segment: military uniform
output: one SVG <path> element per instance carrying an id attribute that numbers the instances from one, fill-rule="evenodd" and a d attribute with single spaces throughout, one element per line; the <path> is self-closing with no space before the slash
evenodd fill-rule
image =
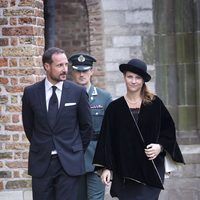
<path id="1" fill-rule="evenodd" d="M 85 160 L 86 174 L 82 176 L 81 182 L 80 185 L 80 191 L 79 195 L 78 200 L 103 200 L 104 198 L 105 191 L 105 187 L 101 180 L 94 171 L 94 167 L 92 163 L 96 147 L 101 126 L 104 114 L 105 111 L 108 105 L 112 100 L 110 93 L 93 85 L 90 85 L 89 89 L 88 87 L 89 102 L 91 110 L 92 119 L 93 125 L 93 132 L 91 135 L 91 140 L 89 145 L 85 153 Z M 73 70 L 82 71 L 86 71 L 91 69 L 92 67 L 92 63 L 96 61 L 93 57 L 83 54 L 75 54 L 69 58 L 69 61 L 71 61 Z"/>
<path id="2" fill-rule="evenodd" d="M 98 200 L 96 199 L 102 200 L 104 199 L 105 187 L 102 183 L 99 177 L 94 172 L 94 167 L 92 164 L 93 158 L 95 151 L 100 130 L 105 110 L 108 105 L 111 101 L 111 95 L 105 91 L 92 85 L 91 86 L 89 92 L 89 101 L 91 110 L 93 126 L 93 132 L 91 136 L 91 140 L 89 145 L 85 153 L 85 160 L 86 172 L 87 172 L 85 176 L 87 184 L 87 190 L 88 198 L 86 199 L 94 200 Z"/>

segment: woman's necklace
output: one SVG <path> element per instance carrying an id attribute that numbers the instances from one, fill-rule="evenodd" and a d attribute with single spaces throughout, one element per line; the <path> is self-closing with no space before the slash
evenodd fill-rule
<path id="1" fill-rule="evenodd" d="M 129 104 L 135 105 L 136 104 L 141 104 L 141 100 L 142 102 L 141 98 L 138 99 L 134 101 L 129 99 L 127 95 L 125 95 L 125 98 Z"/>

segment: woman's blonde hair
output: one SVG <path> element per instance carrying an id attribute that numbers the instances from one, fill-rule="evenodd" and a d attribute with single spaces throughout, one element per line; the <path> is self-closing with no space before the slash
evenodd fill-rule
<path id="1" fill-rule="evenodd" d="M 150 91 L 145 83 L 144 83 L 141 90 L 141 95 L 143 100 L 143 104 L 147 104 L 151 103 L 154 99 L 155 98 L 155 94 Z"/>

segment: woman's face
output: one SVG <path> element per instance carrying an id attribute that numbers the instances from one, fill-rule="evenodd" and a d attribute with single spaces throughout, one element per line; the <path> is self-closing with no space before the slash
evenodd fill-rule
<path id="1" fill-rule="evenodd" d="M 142 77 L 132 72 L 128 71 L 124 73 L 124 78 L 126 86 L 128 92 L 141 92 L 142 87 L 144 83 L 144 81 Z"/>

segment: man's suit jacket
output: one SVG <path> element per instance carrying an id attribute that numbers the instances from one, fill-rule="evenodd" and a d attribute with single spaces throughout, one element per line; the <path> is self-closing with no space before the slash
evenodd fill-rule
<path id="1" fill-rule="evenodd" d="M 31 86 L 26 87 L 22 99 L 22 114 L 24 129 L 27 137 L 30 142 L 29 163 L 28 171 L 30 175 L 37 177 L 41 177 L 46 171 L 50 162 L 51 156 L 51 152 L 53 149 L 54 144 L 55 146 L 61 163 L 64 169 L 69 175 L 74 176 L 80 175 L 85 172 L 84 157 L 84 153 L 89 143 L 92 126 L 90 110 L 87 93 L 84 88 L 75 84 L 70 81 L 64 81 L 63 86 L 60 105 L 56 122 L 54 127 L 51 129 L 48 123 L 45 94 L 45 82 L 44 80 Z"/>

